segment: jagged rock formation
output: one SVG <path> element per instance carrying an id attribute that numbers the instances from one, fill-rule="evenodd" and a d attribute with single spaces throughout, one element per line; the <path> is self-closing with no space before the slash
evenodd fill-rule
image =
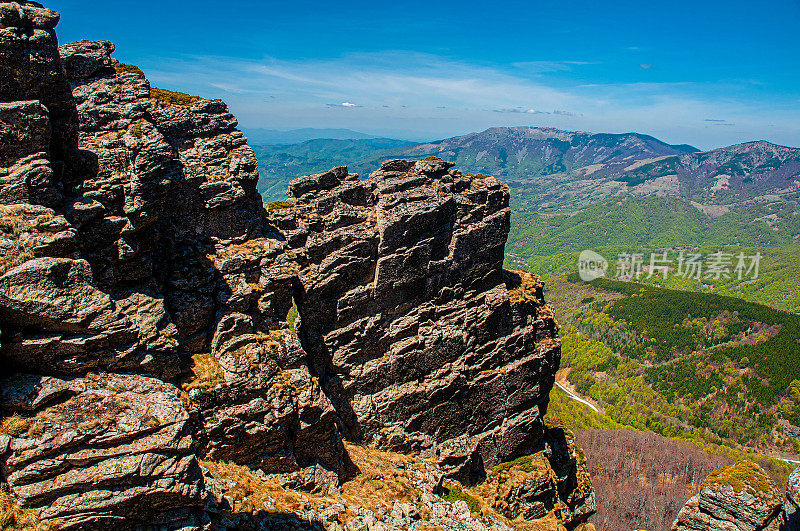
<path id="1" fill-rule="evenodd" d="M 542 451 L 493 467 L 489 478 L 476 489 L 500 513 L 511 519 L 521 518 L 528 520 L 543 518 L 552 510 L 564 525 L 578 524 L 585 521 L 595 511 L 596 506 L 590 477 L 585 465 L 585 459 L 569 431 L 559 427 L 550 427 L 545 434 Z"/>
<path id="2" fill-rule="evenodd" d="M 112 43 L 83 41 L 58 47 L 54 29 L 60 16 L 34 2 L 0 3 L 0 307 L 3 433 L 0 439 L 0 474 L 15 499 L 68 529 L 134 528 L 143 525 L 198 528 L 216 511 L 234 510 L 199 460 L 245 466 L 262 473 L 296 478 L 304 489 L 333 493 L 355 473 L 341 438 L 435 457 L 439 474 L 470 484 L 483 480 L 487 467 L 540 451 L 551 481 L 538 486 L 530 501 L 537 509 L 506 513 L 511 518 L 559 512 L 561 523 L 579 527 L 594 509 L 584 465 L 571 444 L 547 431 L 542 420 L 560 357 L 557 326 L 536 276 L 502 270 L 503 248 L 509 227 L 508 192 L 496 179 L 462 175 L 444 161 L 390 161 L 364 182 L 341 168 L 293 182 L 286 208 L 265 210 L 255 189 L 258 175 L 255 157 L 224 103 L 151 88 L 140 69 L 112 60 Z M 294 303 L 300 313 L 295 330 L 288 317 Z"/>
<path id="3" fill-rule="evenodd" d="M 760 531 L 776 531 L 780 529 L 786 529 L 784 519 L 784 497 L 766 473 L 757 465 L 748 461 L 742 461 L 737 464 L 722 468 L 712 473 L 701 486 L 700 493 L 690 499 L 680 512 L 672 527 L 673 531 L 713 530 Z"/>
<path id="4" fill-rule="evenodd" d="M 524 273 L 503 272 L 503 248 L 509 228 L 508 190 L 495 179 L 463 176 L 447 162 L 389 160 L 366 181 L 358 181 L 343 168 L 293 181 L 288 192 L 296 199 L 298 227 L 289 237 L 298 247 L 299 278 L 303 288 L 299 308 L 302 318 L 300 336 L 352 437 L 396 449 L 434 451 L 445 464 L 459 469 L 460 480 L 469 481 L 471 476 L 534 447 L 542 439 L 544 428 L 542 418 L 561 357 L 553 313 L 544 303 L 541 284 Z"/>
<path id="5" fill-rule="evenodd" d="M 189 418 L 174 386 L 156 379 L 133 375 L 105 374 L 66 380 L 20 374 L 3 381 L 2 408 L 30 414 L 11 435 L 0 436 L 0 446 L 5 452 L 4 469 L 5 479 L 25 506 L 41 507 L 41 518 L 59 521 L 64 528 L 90 523 L 95 529 L 122 524 L 164 524 L 177 521 L 193 522 L 185 508 L 204 505 L 206 496 L 202 472 L 194 454 Z"/>

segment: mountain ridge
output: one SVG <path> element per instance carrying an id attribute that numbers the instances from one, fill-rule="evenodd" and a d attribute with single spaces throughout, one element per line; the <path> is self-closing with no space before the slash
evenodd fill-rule
<path id="1" fill-rule="evenodd" d="M 343 140 L 352 139 L 362 139 L 379 138 L 379 136 L 343 128 L 312 128 L 312 127 L 292 129 L 274 129 L 253 127 L 255 128 L 243 128 L 243 131 L 251 143 L 255 145 L 263 144 L 272 145 L 289 145 L 315 139 L 339 139 Z"/>
<path id="2" fill-rule="evenodd" d="M 421 159 L 432 156 L 454 161 L 467 172 L 496 175 L 511 187 L 514 212 L 563 212 L 577 209 L 617 195 L 683 196 L 703 204 L 726 204 L 736 200 L 753 199 L 776 191 L 781 194 L 791 193 L 796 185 L 787 182 L 800 175 L 800 149 L 759 140 L 703 151 L 686 144 L 668 144 L 650 135 L 635 133 L 595 133 L 526 126 L 497 127 L 437 141 L 389 147 L 368 144 L 366 139 L 354 140 L 356 162 L 349 162 L 351 170 L 365 176 L 378 168 L 380 161 L 389 158 Z M 264 174 L 260 188 L 267 200 L 281 199 L 290 176 L 321 171 L 326 168 L 325 153 L 333 150 L 320 141 L 319 157 L 298 157 L 294 168 L 285 168 L 280 175 L 263 163 Z M 269 156 L 281 156 L 281 147 L 270 151 Z M 343 154 L 337 153 L 327 162 L 334 162 Z M 288 145 L 284 150 L 290 154 L 296 147 Z"/>

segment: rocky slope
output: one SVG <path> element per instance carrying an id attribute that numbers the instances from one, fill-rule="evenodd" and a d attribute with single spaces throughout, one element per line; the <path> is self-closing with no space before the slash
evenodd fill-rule
<path id="1" fill-rule="evenodd" d="M 580 452 L 564 430 L 545 426 L 543 419 L 561 352 L 556 323 L 537 276 L 502 270 L 503 249 L 509 228 L 508 190 L 494 178 L 463 175 L 448 162 L 390 160 L 363 182 L 342 167 L 292 182 L 291 201 L 264 209 L 257 191 L 257 160 L 224 103 L 152 88 L 139 68 L 112 60 L 112 43 L 83 41 L 58 47 L 55 30 L 60 15 L 33 2 L 0 3 L 0 232 L 0 326 L 2 333 L 0 475 L 13 500 L 51 524 L 67 529 L 183 528 L 268 526 L 283 518 L 301 526 L 337 528 L 320 513 L 322 506 L 238 505 L 226 475 L 233 469 L 257 475 L 299 495 L 336 495 L 363 478 L 365 464 L 351 458 L 342 438 L 366 447 L 420 453 L 430 473 L 406 503 L 419 504 L 386 514 L 381 528 L 404 528 L 421 519 L 459 529 L 506 529 L 520 519 L 542 519 L 542 529 L 582 526 L 594 509 L 593 491 Z M 483 521 L 457 507 L 443 478 L 484 491 Z M 492 467 L 521 471 L 499 477 Z"/>

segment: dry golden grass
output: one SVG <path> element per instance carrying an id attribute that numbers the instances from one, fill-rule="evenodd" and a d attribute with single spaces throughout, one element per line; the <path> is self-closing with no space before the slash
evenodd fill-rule
<path id="1" fill-rule="evenodd" d="M 413 484 L 413 469 L 423 469 L 425 465 L 416 457 L 345 443 L 346 450 L 359 471 L 355 477 L 342 484 L 340 493 L 328 495 L 296 491 L 282 487 L 277 479 L 264 480 L 247 467 L 230 463 L 203 461 L 202 465 L 226 485 L 226 494 L 234 500 L 234 513 L 239 515 L 251 513 L 274 504 L 274 511 L 287 513 L 298 511 L 307 503 L 317 512 L 336 503 L 342 503 L 349 508 L 361 507 L 371 510 L 377 515 L 388 514 L 396 502 L 417 504 L 423 520 L 430 517 L 421 501 L 421 493 Z M 494 510 L 488 502 L 481 497 L 482 491 L 478 488 L 466 488 L 455 482 L 448 482 L 448 486 L 453 487 L 466 498 L 471 498 L 475 506 L 474 515 L 492 515 L 513 528 L 525 531 L 565 531 L 552 514 L 538 521 L 508 520 Z M 340 514 L 340 523 L 345 523 L 357 515 L 350 510 L 345 514 Z M 417 529 L 440 529 L 421 520 L 417 525 Z"/>
<path id="2" fill-rule="evenodd" d="M 179 92 L 172 91 L 151 87 L 150 94 L 150 100 L 158 105 L 172 105 L 189 106 L 195 102 L 200 101 L 202 98 Z"/>
<path id="3" fill-rule="evenodd" d="M 11 531 L 54 531 L 60 528 L 59 522 L 46 523 L 42 523 L 34 510 L 21 508 L 16 501 L 7 490 L 4 488 L 0 490 L 0 529 Z"/>
<path id="4" fill-rule="evenodd" d="M 45 223 L 52 221 L 54 217 L 52 213 L 47 213 L 36 215 L 26 213 L 25 205 L 0 205 L 0 232 L 13 243 L 0 257 L 0 274 L 35 257 L 29 243 L 25 243 L 19 238 L 26 233 L 36 233 L 41 232 Z"/>
<path id="5" fill-rule="evenodd" d="M 509 271 L 507 283 L 509 293 L 509 297 L 512 304 L 518 304 L 526 302 L 541 302 L 538 294 L 542 287 L 540 277 L 529 272 L 520 270 Z"/>
<path id="6" fill-rule="evenodd" d="M 193 361 L 192 374 L 187 382 L 183 383 L 181 387 L 185 392 L 195 389 L 209 389 L 224 381 L 224 372 L 221 366 L 214 356 L 210 354 L 197 354 L 192 356 Z"/>
<path id="7" fill-rule="evenodd" d="M 228 174 L 211 174 L 206 177 L 206 182 L 209 183 L 218 182 L 226 180 L 229 176 Z"/>
<path id="8" fill-rule="evenodd" d="M 270 212 L 278 210 L 289 209 L 294 207 L 295 205 L 294 203 L 289 201 L 280 200 L 278 201 L 274 201 L 267 204 L 267 210 Z"/>
<path id="9" fill-rule="evenodd" d="M 265 508 L 271 499 L 277 512 L 290 512 L 302 510 L 305 499 L 318 511 L 340 501 L 350 508 L 359 506 L 378 512 L 388 513 L 395 502 L 416 502 L 421 493 L 411 485 L 411 473 L 402 469 L 400 465 L 413 462 L 412 458 L 399 454 L 346 444 L 347 452 L 360 471 L 356 477 L 342 485 L 341 494 L 325 495 L 290 490 L 282 487 L 277 479 L 263 480 L 247 467 L 230 463 L 203 461 L 202 465 L 208 469 L 214 477 L 224 480 L 229 487 L 226 492 L 234 501 L 234 513 L 246 513 Z M 353 518 L 356 514 L 348 514 L 347 519 Z"/>
<path id="10" fill-rule="evenodd" d="M 34 439 L 38 438 L 42 436 L 44 432 L 44 423 L 40 419 L 36 419 L 28 425 L 27 433 L 28 437 Z"/>
<path id="11" fill-rule="evenodd" d="M 112 59 L 112 63 L 115 70 L 118 75 L 131 74 L 136 74 L 144 77 L 144 73 L 141 69 L 134 65 L 122 63 L 115 59 Z"/>
<path id="12" fill-rule="evenodd" d="M 221 258 L 228 258 L 237 255 L 249 260 L 259 258 L 265 255 L 270 249 L 271 240 L 264 238 L 256 238 L 240 244 L 232 244 L 218 251 L 215 256 Z"/>
<path id="13" fill-rule="evenodd" d="M 16 437 L 20 435 L 28 429 L 28 424 L 27 420 L 18 415 L 14 415 L 4 418 L 0 423 L 0 433 Z"/>
<path id="14" fill-rule="evenodd" d="M 358 468 L 360 472 L 357 476 L 342 486 L 342 497 L 346 504 L 355 505 L 359 504 L 374 511 L 381 507 L 385 510 L 390 510 L 394 501 L 405 502 L 413 502 L 420 496 L 420 492 L 410 482 L 411 473 L 400 467 L 414 462 L 413 458 L 404 455 L 351 444 L 345 444 L 346 449 L 352 461 Z"/>

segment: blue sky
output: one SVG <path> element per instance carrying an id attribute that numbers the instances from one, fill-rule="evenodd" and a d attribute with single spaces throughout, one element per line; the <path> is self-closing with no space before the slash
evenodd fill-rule
<path id="1" fill-rule="evenodd" d="M 452 1 L 337 2 L 171 1 L 141 3 L 86 0 L 57 0 L 45 4 L 63 13 L 58 35 L 62 43 L 84 38 L 112 40 L 117 46 L 116 59 L 141 66 L 154 86 L 225 99 L 244 128 L 342 127 L 399 138 L 437 139 L 502 125 L 530 125 L 602 132 L 639 131 L 673 143 L 690 143 L 704 149 L 758 139 L 800 147 L 800 0 L 629 2 L 527 0 L 498 2 Z"/>

